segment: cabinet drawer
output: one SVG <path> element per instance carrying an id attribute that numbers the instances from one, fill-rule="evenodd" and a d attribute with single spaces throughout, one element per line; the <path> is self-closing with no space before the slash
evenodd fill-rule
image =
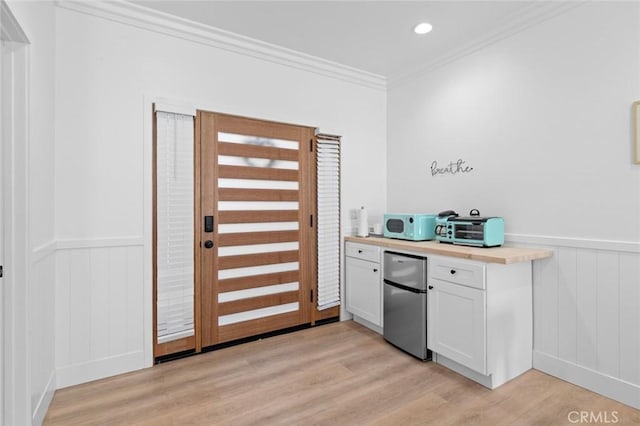
<path id="1" fill-rule="evenodd" d="M 449 258 L 444 258 L 433 256 L 429 258 L 429 269 L 431 277 L 458 284 L 480 289 L 485 289 L 485 266 L 477 264 L 453 260 Z"/>
<path id="2" fill-rule="evenodd" d="M 373 262 L 380 263 L 380 258 L 381 248 L 378 246 L 346 242 L 346 256 L 356 258 Z"/>

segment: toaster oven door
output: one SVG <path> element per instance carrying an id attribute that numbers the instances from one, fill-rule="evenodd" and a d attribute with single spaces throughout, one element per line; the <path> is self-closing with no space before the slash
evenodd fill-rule
<path id="1" fill-rule="evenodd" d="M 454 227 L 454 239 L 462 241 L 475 241 L 481 244 L 484 238 L 484 223 L 478 223 L 476 224 L 472 223 L 466 224 L 456 223 Z"/>

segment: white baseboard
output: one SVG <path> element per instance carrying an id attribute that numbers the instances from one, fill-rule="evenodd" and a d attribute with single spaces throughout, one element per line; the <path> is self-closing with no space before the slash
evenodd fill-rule
<path id="1" fill-rule="evenodd" d="M 87 362 L 58 368 L 56 372 L 57 381 L 56 379 L 57 388 L 59 389 L 104 378 L 146 368 L 143 350 L 121 354 L 116 356 L 94 360 Z"/>
<path id="2" fill-rule="evenodd" d="M 34 408 L 32 414 L 32 425 L 42 425 L 44 421 L 46 414 L 54 395 L 56 388 L 56 376 L 55 371 L 52 371 L 44 391 L 41 396 L 37 404 Z"/>
<path id="3" fill-rule="evenodd" d="M 638 409 L 640 409 L 640 386 L 627 382 L 581 366 L 565 361 L 544 353 L 534 351 L 533 366 L 536 369 L 574 384 L 618 401 Z"/>
<path id="4" fill-rule="evenodd" d="M 444 366 L 451 370 L 476 382 L 490 389 L 493 389 L 498 386 L 494 384 L 491 376 L 486 376 L 475 371 L 470 369 L 467 367 L 437 353 L 433 353 L 433 362 Z"/>
<path id="5" fill-rule="evenodd" d="M 381 335 L 383 334 L 383 328 L 364 319 L 355 315 L 353 315 L 353 321 L 370 329 Z"/>

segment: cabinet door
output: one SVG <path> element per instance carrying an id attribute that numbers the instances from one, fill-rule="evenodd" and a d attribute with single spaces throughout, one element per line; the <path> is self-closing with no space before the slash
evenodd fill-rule
<path id="1" fill-rule="evenodd" d="M 432 278 L 428 295 L 428 348 L 435 352 L 478 372 L 486 375 L 486 314 L 485 291 L 433 279 Z"/>
<path id="2" fill-rule="evenodd" d="M 349 257 L 346 257 L 346 303 L 348 311 L 378 326 L 382 326 L 381 305 L 381 285 L 380 264 Z"/>

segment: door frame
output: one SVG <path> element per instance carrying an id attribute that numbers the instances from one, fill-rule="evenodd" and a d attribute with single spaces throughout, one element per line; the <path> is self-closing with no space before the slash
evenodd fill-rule
<path id="1" fill-rule="evenodd" d="M 0 319 L 0 358 L 2 381 L 0 388 L 0 424 L 29 424 L 31 420 L 31 409 L 29 385 L 28 318 L 26 286 L 28 270 L 28 228 L 27 224 L 28 202 L 28 169 L 28 132 L 29 40 L 5 2 L 0 0 L 0 90 L 2 94 L 0 112 L 1 160 L 0 199 L 3 254 L 4 276 L 0 281 L 0 301 L 2 308 Z"/>
<path id="2" fill-rule="evenodd" d="M 142 108 L 144 112 L 143 117 L 143 158 L 144 180 L 143 185 L 144 249 L 143 322 L 144 348 L 143 353 L 144 365 L 149 367 L 155 364 L 154 348 L 155 336 L 154 301 L 154 288 L 153 281 L 155 257 L 154 252 L 154 239 L 153 224 L 155 219 L 154 200 L 154 122 L 156 110 L 160 110 L 187 115 L 197 116 L 197 111 L 206 111 L 211 112 L 225 110 L 228 106 L 220 105 L 199 99 L 175 98 L 169 98 L 157 93 L 148 93 L 143 96 Z M 344 285 L 343 277 L 340 286 L 341 304 L 332 308 L 322 311 L 317 310 L 317 295 L 314 291 L 314 300 L 310 307 L 309 318 L 309 323 L 313 326 L 335 318 L 343 321 Z M 196 124 L 195 129 L 195 153 L 200 151 L 200 126 Z M 198 199 L 195 204 L 195 223 L 200 225 L 202 214 Z M 194 309 L 196 328 L 200 327 L 201 308 L 197 303 Z M 261 118 L 250 118 L 256 120 L 289 124 L 267 115 Z M 251 117 L 240 111 L 227 111 L 221 114 L 239 117 Z M 197 336 L 201 334 L 196 332 L 196 352 L 200 352 L 202 348 L 202 342 Z M 310 206 L 312 213 L 317 216 L 316 200 L 314 196 Z M 194 274 L 198 277 L 201 273 L 199 260 L 195 264 Z M 312 177 L 316 175 L 315 160 L 311 160 L 311 173 Z M 317 282 L 317 273 L 314 269 L 311 278 L 311 282 Z M 200 294 L 200 289 L 197 283 L 194 291 L 197 298 Z M 195 191 L 200 192 L 199 180 L 196 179 Z M 293 124 L 293 125 L 314 128 L 316 133 L 320 130 L 316 127 Z M 315 193 L 315 179 L 311 177 L 311 184 Z M 315 258 L 315 246 L 310 255 Z M 314 146 L 318 138 L 314 136 Z M 199 238 L 198 230 L 195 237 Z M 342 272 L 342 263 L 340 268 Z"/>

